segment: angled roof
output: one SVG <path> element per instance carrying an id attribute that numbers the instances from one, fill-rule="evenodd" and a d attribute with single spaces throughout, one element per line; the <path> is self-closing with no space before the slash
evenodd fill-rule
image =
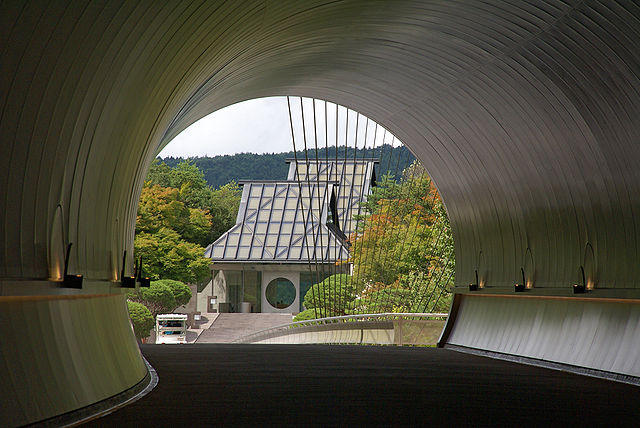
<path id="1" fill-rule="evenodd" d="M 334 262 L 338 260 L 346 260 L 349 256 L 346 244 L 340 236 L 339 230 L 335 232 L 326 223 L 336 183 L 326 181 L 318 183 L 299 183 L 295 181 L 243 181 L 243 192 L 237 219 L 236 225 L 207 247 L 205 254 L 214 261 L 234 262 L 285 263 Z"/>
<path id="2" fill-rule="evenodd" d="M 353 219 L 355 215 L 361 214 L 360 202 L 364 201 L 371 188 L 375 183 L 374 165 L 378 160 L 374 158 L 350 159 L 299 159 L 286 159 L 290 164 L 288 180 L 312 183 L 327 181 L 338 181 L 338 187 L 336 197 L 337 215 L 340 228 L 347 237 L 356 230 L 356 223 Z"/>

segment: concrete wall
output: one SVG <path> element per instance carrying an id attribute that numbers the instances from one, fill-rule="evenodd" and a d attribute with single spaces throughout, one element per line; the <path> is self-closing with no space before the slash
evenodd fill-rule
<path id="1" fill-rule="evenodd" d="M 209 296 L 217 296 L 217 302 L 228 302 L 227 295 L 227 291 L 225 278 L 223 270 L 216 270 L 214 273 L 213 278 L 200 293 L 197 293 L 197 310 L 203 313 L 207 311 L 209 306 L 208 301 Z M 214 309 L 218 309 L 216 304 Z"/>
<path id="2" fill-rule="evenodd" d="M 263 313 L 295 313 L 299 312 L 300 304 L 300 273 L 296 271 L 262 271 L 261 304 Z M 266 289 L 269 283 L 276 278 L 285 278 L 292 282 L 296 292 L 296 296 L 292 304 L 286 308 L 280 309 L 274 307 L 266 300 Z"/>
<path id="3" fill-rule="evenodd" d="M 435 346 L 445 324 L 443 320 L 393 320 L 391 321 L 381 321 L 327 324 L 323 325 L 300 327 L 274 332 L 273 336 L 256 341 L 255 343 L 292 344 L 339 343 L 354 343 L 388 345 L 431 345 Z"/>

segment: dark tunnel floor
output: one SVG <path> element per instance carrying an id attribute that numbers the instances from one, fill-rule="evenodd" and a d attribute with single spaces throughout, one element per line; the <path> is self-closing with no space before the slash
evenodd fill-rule
<path id="1" fill-rule="evenodd" d="M 454 427 L 459 426 L 639 426 L 640 387 L 435 348 L 307 345 L 235 345 L 203 344 L 179 346 L 144 345 L 141 350 L 159 375 L 159 383 L 151 393 L 125 408 L 89 423 L 94 426 L 424 426 Z"/>

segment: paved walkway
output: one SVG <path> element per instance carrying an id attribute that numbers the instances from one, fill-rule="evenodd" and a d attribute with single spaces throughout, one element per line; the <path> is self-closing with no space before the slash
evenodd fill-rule
<path id="1" fill-rule="evenodd" d="M 196 343 L 229 343 L 238 338 L 254 332 L 281 325 L 292 322 L 292 314 L 264 313 L 220 313 L 208 329 L 202 331 L 197 339 Z"/>
<path id="2" fill-rule="evenodd" d="M 187 343 L 195 343 L 203 332 L 210 328 L 220 314 L 218 313 L 201 313 L 201 319 L 198 323 L 198 329 L 192 328 L 187 329 Z"/>
<path id="3" fill-rule="evenodd" d="M 438 428 L 453 427 L 520 427 L 524 426 L 555 427 L 637 427 L 639 419 L 640 387 L 435 348 L 405 347 L 306 345 L 254 345 L 196 344 L 191 346 L 168 346 L 144 345 L 140 349 L 159 374 L 159 383 L 153 391 L 138 401 L 106 417 L 91 422 L 91 426 L 116 427 L 196 427 L 203 426 L 292 427 L 429 426 Z"/>

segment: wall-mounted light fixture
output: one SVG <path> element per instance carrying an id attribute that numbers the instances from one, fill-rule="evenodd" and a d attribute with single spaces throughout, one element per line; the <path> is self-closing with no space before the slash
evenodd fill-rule
<path id="1" fill-rule="evenodd" d="M 581 294 L 586 292 L 586 283 L 585 278 L 584 267 L 580 265 L 580 269 L 582 278 L 582 284 L 573 284 L 573 293 L 576 294 Z"/>
<path id="2" fill-rule="evenodd" d="M 515 292 L 524 292 L 526 289 L 526 284 L 525 273 L 523 268 L 521 268 L 522 278 L 522 283 L 516 283 L 514 286 Z"/>
<path id="3" fill-rule="evenodd" d="M 72 275 L 68 274 L 68 268 L 70 256 L 70 251 L 73 243 L 69 243 L 67 247 L 65 261 L 64 272 L 63 287 L 70 288 L 81 289 L 83 282 L 83 275 L 78 274 L 76 275 Z"/>
<path id="4" fill-rule="evenodd" d="M 143 260 L 142 256 L 140 256 L 139 261 L 137 275 L 137 281 L 140 285 L 140 287 L 150 287 L 150 278 L 148 277 L 143 277 L 142 274 L 142 270 Z"/>
<path id="5" fill-rule="evenodd" d="M 469 291 L 477 291 L 479 286 L 478 273 L 477 269 L 476 271 L 475 269 L 475 283 L 473 283 L 469 284 Z"/>
<path id="6" fill-rule="evenodd" d="M 121 275 L 121 286 L 125 288 L 135 288 L 136 281 L 136 277 L 134 276 L 125 276 L 126 254 L 126 249 L 124 252 L 123 259 Z"/>

